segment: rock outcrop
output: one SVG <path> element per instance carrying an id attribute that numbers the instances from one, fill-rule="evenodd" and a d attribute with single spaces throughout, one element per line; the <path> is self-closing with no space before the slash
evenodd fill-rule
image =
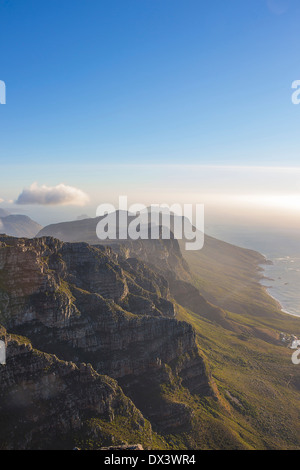
<path id="1" fill-rule="evenodd" d="M 170 226 L 171 226 L 170 239 L 163 239 L 162 234 L 162 228 L 160 225 L 160 234 L 158 239 L 151 238 L 151 230 L 150 226 L 145 225 L 144 229 L 148 234 L 148 239 L 140 239 L 132 241 L 129 237 L 128 240 L 118 239 L 119 230 L 118 221 L 116 227 L 116 240 L 106 240 L 100 242 L 97 236 L 96 231 L 97 226 L 103 217 L 99 217 L 48 225 L 41 230 L 37 235 L 37 237 L 51 236 L 65 242 L 86 242 L 92 245 L 109 245 L 113 247 L 114 251 L 119 253 L 126 258 L 137 258 L 155 267 L 156 270 L 162 273 L 168 278 L 173 279 L 177 278 L 190 280 L 189 268 L 181 253 L 178 240 L 174 238 L 172 228 L 174 225 L 174 215 L 171 215 Z M 128 225 L 136 218 L 128 213 L 127 217 Z M 118 210 L 116 213 L 116 222 L 118 219 Z"/>
<path id="2" fill-rule="evenodd" d="M 0 338 L 6 342 L 7 348 L 7 365 L 0 365 L 0 415 L 1 419 L 0 434 L 1 449 L 30 449 L 73 448 L 77 436 L 81 436 L 81 440 L 89 437 L 88 422 L 90 418 L 104 420 L 112 423 L 117 417 L 127 419 L 129 430 L 138 428 L 147 441 L 151 443 L 151 426 L 147 424 L 142 415 L 124 394 L 116 381 L 106 376 L 99 375 L 91 366 L 82 363 L 77 365 L 73 363 L 60 360 L 54 355 L 50 355 L 34 349 L 30 342 L 26 339 L 7 334 L 5 330 L 0 328 Z M 110 436 L 104 436 L 100 431 L 96 437 L 94 432 L 93 438 L 110 442 Z"/>
<path id="3" fill-rule="evenodd" d="M 191 421 L 191 411 L 185 404 L 172 402 L 165 397 L 161 389 L 162 384 L 172 387 L 186 387 L 192 394 L 211 395 L 210 377 L 195 341 L 195 332 L 190 324 L 176 320 L 173 305 L 170 300 L 169 285 L 164 277 L 136 259 L 118 254 L 109 247 L 91 246 L 85 243 L 65 243 L 52 238 L 42 238 L 31 240 L 0 236 L 0 324 L 7 328 L 8 334 L 15 333 L 29 338 L 34 349 L 43 351 L 73 365 L 63 367 L 72 368 L 74 376 L 80 372 L 80 363 L 90 363 L 94 374 L 104 374 L 118 381 L 125 393 L 159 432 L 174 432 L 188 429 Z M 39 369 L 39 364 L 31 366 Z"/>

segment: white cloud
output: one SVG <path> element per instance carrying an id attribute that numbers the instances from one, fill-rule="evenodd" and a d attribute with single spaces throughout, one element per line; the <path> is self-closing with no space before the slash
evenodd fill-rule
<path id="1" fill-rule="evenodd" d="M 40 186 L 39 187 L 37 183 L 33 183 L 29 188 L 25 188 L 19 196 L 15 204 L 26 204 L 30 205 L 34 204 L 45 205 L 73 205 L 84 206 L 89 200 L 89 196 L 80 189 L 62 184 L 53 187 L 49 187 L 45 185 Z"/>
<path id="2" fill-rule="evenodd" d="M 5 202 L 3 201 L 5 200 L 0 198 L 0 203 Z"/>

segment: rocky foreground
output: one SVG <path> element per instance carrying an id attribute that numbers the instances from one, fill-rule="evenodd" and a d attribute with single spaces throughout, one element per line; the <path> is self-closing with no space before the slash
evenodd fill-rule
<path id="1" fill-rule="evenodd" d="M 0 411 L 1 423 L 0 440 L 2 448 L 71 448 L 83 442 L 100 447 L 127 443 L 126 435 L 133 442 L 141 442 L 148 447 L 164 445 L 158 436 L 187 432 L 193 420 L 193 410 L 181 400 L 172 398 L 176 389 L 202 397 L 216 396 L 209 372 L 196 344 L 194 329 L 190 324 L 176 320 L 174 306 L 170 299 L 169 284 L 163 276 L 142 262 L 115 252 L 110 247 L 92 246 L 85 243 L 65 243 L 49 237 L 30 240 L 0 236 L 0 310 L 1 338 L 7 345 L 7 364 L 0 366 Z M 166 388 L 173 393 L 165 394 Z"/>

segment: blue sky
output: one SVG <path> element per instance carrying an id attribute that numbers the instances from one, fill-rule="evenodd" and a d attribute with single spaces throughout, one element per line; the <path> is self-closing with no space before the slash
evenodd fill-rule
<path id="1" fill-rule="evenodd" d="M 91 191 L 96 199 L 97 189 L 110 187 L 117 193 L 122 174 L 102 169 L 106 165 L 131 165 L 129 182 L 134 185 L 135 165 L 211 165 L 285 167 L 299 167 L 299 141 L 300 107 L 291 103 L 291 83 L 300 78 L 300 3 L 295 0 L 27 0 L 0 0 L 0 32 L 1 54 L 0 79 L 7 83 L 7 105 L 0 105 L 0 200 L 16 199 L 23 189 L 34 183 L 53 186 L 62 183 Z M 136 172 L 137 176 L 151 187 L 145 172 Z M 227 182 L 227 189 L 236 181 L 234 174 Z M 299 191 L 295 182 L 291 192 Z M 290 188 L 290 179 L 282 182 Z M 82 172 L 82 165 L 92 170 Z M 189 187 L 188 176 L 184 183 Z"/>

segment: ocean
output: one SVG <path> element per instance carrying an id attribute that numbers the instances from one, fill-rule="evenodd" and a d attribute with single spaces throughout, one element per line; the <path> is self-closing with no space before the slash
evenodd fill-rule
<path id="1" fill-rule="evenodd" d="M 300 316 L 300 257 L 294 257 L 286 256 L 284 257 L 269 257 L 273 264 L 263 266 L 265 278 L 261 280 L 261 284 L 267 287 L 268 293 L 280 303 L 284 312 L 294 315 Z"/>
<path id="2" fill-rule="evenodd" d="M 255 228 L 214 226 L 210 228 L 210 234 L 227 242 L 243 247 L 255 250 L 263 254 L 273 264 L 262 265 L 264 277 L 261 281 L 261 284 L 266 287 L 269 294 L 280 303 L 284 312 L 293 315 L 300 316 L 300 235 L 297 231 L 269 230 L 263 231 L 259 228 Z"/>

